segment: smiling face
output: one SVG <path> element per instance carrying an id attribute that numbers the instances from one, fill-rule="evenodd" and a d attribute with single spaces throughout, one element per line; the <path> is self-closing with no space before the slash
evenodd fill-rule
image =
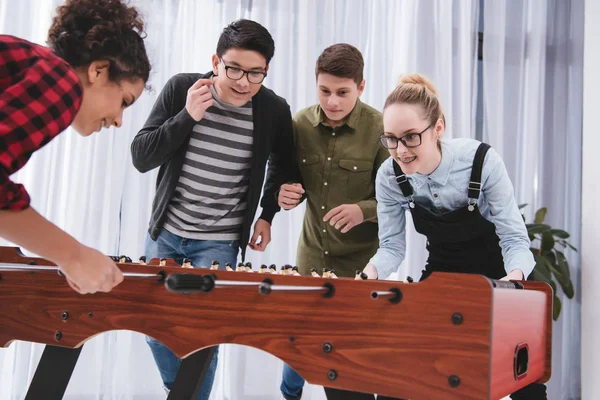
<path id="1" fill-rule="evenodd" d="M 213 73 L 215 74 L 214 81 L 216 91 L 222 101 L 237 106 L 242 106 L 248 102 L 260 89 L 262 83 L 251 83 L 248 79 L 247 74 L 243 74 L 241 79 L 235 80 L 228 77 L 226 71 L 226 65 L 230 70 L 229 75 L 233 76 L 242 70 L 258 73 L 266 73 L 268 69 L 267 61 L 263 55 L 256 51 L 248 50 L 237 48 L 231 48 L 224 53 L 220 59 L 216 54 L 212 56 Z"/>
<path id="2" fill-rule="evenodd" d="M 384 127 L 384 135 L 404 139 L 409 145 L 419 143 L 419 132 L 421 137 L 421 144 L 416 147 L 407 147 L 399 140 L 397 149 L 388 149 L 390 154 L 400 166 L 405 174 L 411 174 L 420 173 L 426 175 L 434 172 L 441 160 L 441 152 L 438 146 L 438 141 L 444 134 L 444 122 L 440 118 L 433 124 L 423 117 L 422 108 L 418 105 L 402 103 L 396 103 L 388 106 L 384 111 L 383 119 Z"/>
<path id="3" fill-rule="evenodd" d="M 365 84 L 364 79 L 358 87 L 353 79 L 349 78 L 342 78 L 326 73 L 319 73 L 317 80 L 318 93 L 319 103 L 326 116 L 328 123 L 333 127 L 342 125 L 347 117 L 353 110 L 359 97 L 363 92 Z"/>
<path id="4" fill-rule="evenodd" d="M 82 136 L 88 136 L 95 132 L 100 131 L 103 127 L 108 128 L 112 126 L 119 127 L 122 125 L 123 110 L 133 104 L 143 91 L 145 84 L 141 77 L 131 81 L 124 79 L 116 82 L 109 79 L 109 69 L 110 63 L 106 61 L 94 61 L 87 67 L 78 71 L 78 75 L 83 86 L 83 98 L 81 106 L 72 123 L 72 128 Z"/>

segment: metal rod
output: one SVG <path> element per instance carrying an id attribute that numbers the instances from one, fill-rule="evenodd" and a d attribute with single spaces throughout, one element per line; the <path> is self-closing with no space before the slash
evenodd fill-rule
<path id="1" fill-rule="evenodd" d="M 258 282 L 250 281 L 225 281 L 217 280 L 215 281 L 215 285 L 216 287 L 225 286 L 249 286 L 253 287 L 255 286 L 259 286 L 264 282 L 260 281 Z"/>
<path id="2" fill-rule="evenodd" d="M 14 264 L 0 263 L 0 271 L 26 271 L 30 270 L 47 271 L 56 271 L 62 275 L 62 273 L 57 266 L 38 266 L 32 265 Z M 160 274 L 140 273 L 134 273 L 124 272 L 123 275 L 125 277 L 137 277 L 148 278 L 150 277 L 155 278 L 161 275 Z"/>
<path id="3" fill-rule="evenodd" d="M 391 298 L 397 296 L 397 293 L 389 291 L 372 291 L 371 294 L 372 299 L 377 300 L 375 299 L 384 298 Z"/>
<path id="4" fill-rule="evenodd" d="M 388 291 L 371 291 L 371 298 L 375 300 L 382 298 L 382 299 L 386 299 L 392 303 L 395 304 L 399 303 L 403 299 L 403 294 L 399 288 L 392 288 Z"/>
<path id="5" fill-rule="evenodd" d="M 59 267 L 53 266 L 36 266 L 28 265 L 16 264 L 12 264 L 0 263 L 0 270 L 42 270 L 57 271 Z"/>
<path id="6" fill-rule="evenodd" d="M 335 288 L 333 284 L 329 282 L 326 283 L 322 286 L 307 286 L 285 285 L 275 285 L 269 282 L 263 282 L 259 287 L 259 293 L 266 295 L 270 294 L 274 291 L 283 292 L 323 292 L 323 296 L 327 298 L 333 297 L 335 293 Z"/>
<path id="7" fill-rule="evenodd" d="M 329 291 L 329 288 L 322 286 L 302 286 L 274 285 L 270 285 L 270 289 L 273 291 Z"/>

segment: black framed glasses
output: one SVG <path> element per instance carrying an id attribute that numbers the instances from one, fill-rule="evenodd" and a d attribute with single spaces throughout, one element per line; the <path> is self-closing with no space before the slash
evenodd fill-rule
<path id="1" fill-rule="evenodd" d="M 249 82 L 255 84 L 261 84 L 267 75 L 267 72 L 254 71 L 250 71 L 242 69 L 238 67 L 229 66 L 225 64 L 225 62 L 222 58 L 221 61 L 223 64 L 228 78 L 236 81 L 242 79 L 245 74 Z"/>
<path id="2" fill-rule="evenodd" d="M 400 138 L 393 136 L 387 136 L 384 134 L 380 136 L 380 141 L 383 146 L 387 149 L 397 149 L 399 140 L 407 148 L 414 148 L 420 146 L 422 142 L 422 134 L 424 133 L 433 126 L 433 122 L 429 126 L 422 131 L 418 133 L 410 133 Z"/>

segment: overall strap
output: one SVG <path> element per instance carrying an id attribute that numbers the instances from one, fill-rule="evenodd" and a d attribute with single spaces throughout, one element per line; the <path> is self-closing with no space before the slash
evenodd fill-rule
<path id="1" fill-rule="evenodd" d="M 403 194 L 407 198 L 411 198 L 414 192 L 412 186 L 408 180 L 407 177 L 401 169 L 397 162 L 394 160 L 392 160 L 394 171 L 396 178 L 396 182 L 398 183 Z"/>
<path id="2" fill-rule="evenodd" d="M 492 147 L 485 143 L 481 143 L 477 150 L 474 158 L 470 180 L 468 187 L 468 196 L 469 200 L 477 200 L 480 194 L 482 186 L 482 173 L 483 165 L 486 153 Z"/>

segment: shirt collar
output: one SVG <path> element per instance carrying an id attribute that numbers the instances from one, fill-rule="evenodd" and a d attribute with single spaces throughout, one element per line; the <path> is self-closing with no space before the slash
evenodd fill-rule
<path id="1" fill-rule="evenodd" d="M 357 129 L 361 114 L 362 110 L 362 103 L 359 98 L 358 98 L 354 108 L 345 120 L 344 125 L 346 125 L 354 131 Z M 308 118 L 313 127 L 317 127 L 320 123 L 326 126 L 330 126 L 325 122 L 326 118 L 325 114 L 320 105 L 316 105 L 315 112 L 310 114 Z"/>
<path id="2" fill-rule="evenodd" d="M 431 174 L 427 175 L 423 175 L 418 173 L 410 176 L 417 187 L 421 186 L 429 179 L 443 186 L 447 183 L 452 169 L 455 157 L 450 147 L 443 141 L 441 141 L 442 151 L 442 157 L 440 163 L 436 169 Z"/>

